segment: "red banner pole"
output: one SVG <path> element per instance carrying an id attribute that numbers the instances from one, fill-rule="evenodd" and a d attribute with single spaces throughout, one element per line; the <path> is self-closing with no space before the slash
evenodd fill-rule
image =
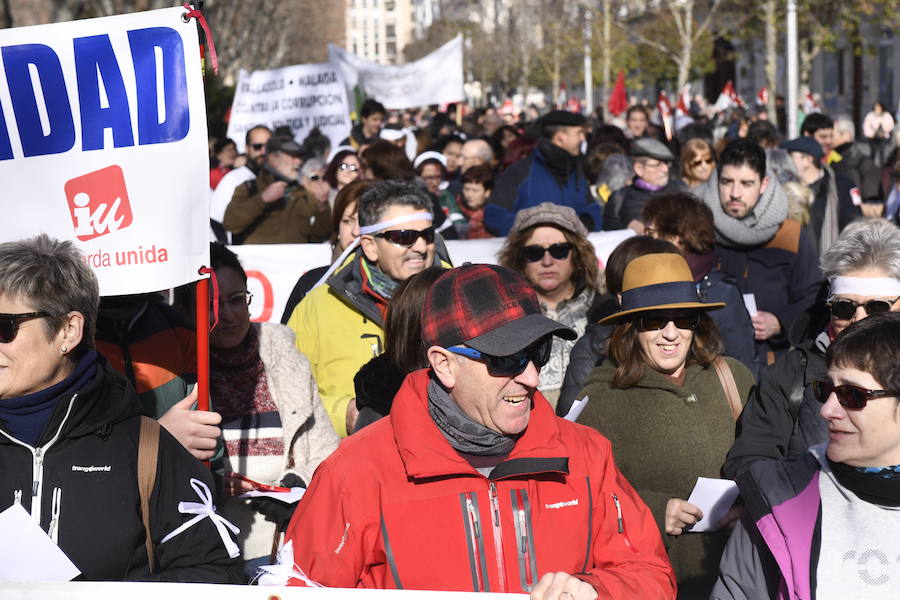
<path id="1" fill-rule="evenodd" d="M 210 298 L 209 294 L 210 278 L 203 278 L 197 282 L 195 303 L 196 307 L 195 313 L 196 331 L 197 365 L 198 410 L 209 411 L 209 405 L 209 312 Z"/>

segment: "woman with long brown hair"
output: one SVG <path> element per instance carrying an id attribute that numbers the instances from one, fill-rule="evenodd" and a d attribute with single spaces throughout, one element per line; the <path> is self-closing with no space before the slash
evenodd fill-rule
<path id="1" fill-rule="evenodd" d="M 499 264 L 523 274 L 536 291 L 545 315 L 572 328 L 581 336 L 587 327 L 589 310 L 593 304 L 600 281 L 597 259 L 593 246 L 587 238 L 588 231 L 572 208 L 547 202 L 518 212 L 515 221 L 503 246 L 498 254 Z M 555 407 L 574 341 L 554 338 L 549 362 L 541 369 L 539 389 Z"/>
<path id="2" fill-rule="evenodd" d="M 716 160 L 714 148 L 705 140 L 701 138 L 694 138 L 686 142 L 681 152 L 680 165 L 681 178 L 692 190 L 709 179 L 716 167 Z"/>
<path id="3" fill-rule="evenodd" d="M 717 326 L 706 312 L 720 308 L 725 304 L 701 302 L 687 261 L 679 254 L 662 253 L 639 256 L 626 265 L 622 284 L 620 310 L 599 322 L 616 324 L 608 343 L 608 360 L 593 371 L 579 397 L 586 395 L 590 398 L 578 421 L 595 428 L 612 441 L 620 469 L 651 509 L 664 538 L 676 574 L 680 598 L 706 598 L 711 590 L 728 533 L 722 529 L 701 533 L 686 533 L 703 515 L 698 507 L 686 501 L 699 477 L 718 478 L 721 461 L 734 439 L 734 422 L 754 381 L 748 369 L 736 359 L 722 359 L 723 345 Z"/>

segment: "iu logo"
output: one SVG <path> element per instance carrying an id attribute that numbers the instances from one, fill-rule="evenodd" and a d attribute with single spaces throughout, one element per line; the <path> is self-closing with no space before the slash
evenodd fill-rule
<path id="1" fill-rule="evenodd" d="M 65 183 L 65 188 L 76 236 L 82 242 L 129 226 L 132 222 L 132 213 L 126 190 L 123 172 L 117 164 L 74 178 Z"/>

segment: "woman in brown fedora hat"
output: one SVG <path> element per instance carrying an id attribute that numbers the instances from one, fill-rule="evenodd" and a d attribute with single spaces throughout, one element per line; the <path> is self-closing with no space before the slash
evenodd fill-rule
<path id="1" fill-rule="evenodd" d="M 646 254 L 630 261 L 624 271 L 620 310 L 599 322 L 616 324 L 610 338 L 607 353 L 610 359 L 592 372 L 581 395 L 591 398 L 578 421 L 595 428 L 611 440 L 621 470 L 649 506 L 661 530 L 678 579 L 679 598 L 707 598 L 715 580 L 718 562 L 728 536 L 727 527 L 705 533 L 687 533 L 703 515 L 699 508 L 686 501 L 699 477 L 718 478 L 720 462 L 734 440 L 734 422 L 754 381 L 751 372 L 736 359 L 722 359 L 723 343 L 717 328 L 707 312 L 725 304 L 700 302 L 688 263 L 680 254 Z"/>

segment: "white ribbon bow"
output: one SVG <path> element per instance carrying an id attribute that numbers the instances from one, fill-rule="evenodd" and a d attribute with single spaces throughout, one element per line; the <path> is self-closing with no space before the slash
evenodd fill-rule
<path id="1" fill-rule="evenodd" d="M 212 495 L 206 484 L 196 478 L 191 478 L 190 483 L 202 502 L 179 502 L 178 511 L 184 514 L 195 514 L 194 518 L 186 522 L 163 538 L 160 544 L 164 543 L 178 535 L 204 519 L 209 518 L 215 526 L 230 557 L 235 559 L 240 553 L 239 548 L 228 533 L 227 528 L 236 535 L 240 533 L 240 529 L 223 517 L 215 512 L 215 507 L 212 500 Z"/>
<path id="2" fill-rule="evenodd" d="M 322 585 L 306 576 L 294 561 L 293 554 L 292 541 L 287 541 L 278 552 L 276 564 L 261 566 L 257 574 L 254 579 L 256 584 L 262 586 L 286 586 L 291 578 L 298 579 L 303 582 L 309 587 L 323 587 Z"/>

